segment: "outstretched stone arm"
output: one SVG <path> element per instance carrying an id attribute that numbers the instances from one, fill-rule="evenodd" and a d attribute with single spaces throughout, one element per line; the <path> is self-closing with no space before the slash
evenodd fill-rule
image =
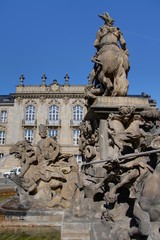
<path id="1" fill-rule="evenodd" d="M 123 35 L 120 31 L 120 33 L 119 37 L 120 35 L 119 40 L 122 50 L 123 49 L 125 52 L 127 48 L 126 47 L 126 43 L 124 37 L 123 39 Z"/>

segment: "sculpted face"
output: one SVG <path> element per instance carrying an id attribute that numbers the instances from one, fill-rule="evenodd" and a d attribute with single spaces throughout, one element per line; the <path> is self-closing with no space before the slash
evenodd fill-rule
<path id="1" fill-rule="evenodd" d="M 42 124 L 40 124 L 39 129 L 39 134 L 41 137 L 42 138 L 46 138 L 47 134 L 46 126 Z"/>
<path id="2" fill-rule="evenodd" d="M 39 135 L 42 137 L 40 138 L 46 138 L 47 134 L 47 132 L 46 131 L 42 131 L 40 133 L 39 131 Z"/>
<path id="3" fill-rule="evenodd" d="M 27 142 L 25 141 L 20 141 L 16 143 L 10 150 L 10 154 L 14 154 L 15 157 L 19 159 L 22 159 L 22 154 L 23 156 L 24 152 L 26 153 L 28 157 L 33 157 L 35 154 L 33 147 Z"/>
<path id="4" fill-rule="evenodd" d="M 20 151 L 16 151 L 14 155 L 16 158 L 21 159 L 22 157 L 22 152 Z"/>
<path id="5" fill-rule="evenodd" d="M 23 158 L 22 157 L 23 147 L 23 143 L 19 142 L 13 146 L 10 150 L 10 154 L 14 154 L 15 157 L 19 159 Z"/>
<path id="6" fill-rule="evenodd" d="M 28 158 L 35 156 L 35 154 L 34 150 L 32 146 L 28 146 L 27 148 L 26 146 L 26 151 L 27 157 L 30 157 Z"/>

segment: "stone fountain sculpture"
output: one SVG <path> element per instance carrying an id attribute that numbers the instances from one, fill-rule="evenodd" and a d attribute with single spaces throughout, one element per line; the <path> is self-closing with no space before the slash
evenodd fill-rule
<path id="1" fill-rule="evenodd" d="M 112 229 L 108 235 L 108 239 L 120 240 L 121 239 L 160 239 L 159 229 L 160 225 L 160 191 L 158 187 L 160 183 L 159 161 L 160 143 L 160 131 L 159 127 L 160 113 L 158 109 L 150 104 L 148 99 L 142 96 L 138 98 L 136 96 L 132 97 L 127 96 L 128 84 L 127 76 L 130 67 L 128 57 L 129 55 L 124 38 L 119 28 L 113 26 L 114 21 L 107 12 L 99 16 L 105 22 L 97 33 L 94 45 L 98 51 L 92 59 L 94 66 L 90 76 L 90 84 L 86 89 L 86 96 L 88 111 L 81 125 L 80 148 L 84 162 L 82 168 L 84 196 L 85 201 L 92 199 L 96 203 L 101 204 L 101 217 L 108 222 L 112 222 Z"/>
<path id="2" fill-rule="evenodd" d="M 96 219 L 103 225 L 103 230 L 106 234 L 105 238 L 97 238 L 97 239 L 120 240 L 140 240 L 138 239 L 156 240 L 160 239 L 160 190 L 159 186 L 160 182 L 160 130 L 159 125 L 160 113 L 153 101 L 145 96 L 127 96 L 128 86 L 128 72 L 130 67 L 128 57 L 129 55 L 123 35 L 118 27 L 113 26 L 114 21 L 107 12 L 99 16 L 105 22 L 97 33 L 94 45 L 97 51 L 92 59 L 94 66 L 90 76 L 90 84 L 86 88 L 86 99 L 88 111 L 80 127 L 80 140 L 79 149 L 82 155 L 83 162 L 80 172 L 72 155 L 66 154 L 61 154 L 59 144 L 51 138 L 47 138 L 46 133 L 46 128 L 43 124 L 39 126 L 39 131 L 41 139 L 35 152 L 30 142 L 22 141 L 16 143 L 9 152 L 19 158 L 22 170 L 20 176 L 12 175 L 11 179 L 16 182 L 19 199 L 19 205 L 24 208 L 33 208 L 40 207 L 51 208 L 58 207 L 69 210 L 74 218 L 87 219 L 89 223 Z"/>
<path id="3" fill-rule="evenodd" d="M 19 141 L 10 149 L 10 153 L 15 155 L 20 160 L 21 168 L 21 173 L 18 175 L 12 174 L 9 178 L 17 184 L 17 189 L 21 206 L 25 208 L 38 207 L 48 207 L 61 206 L 65 208 L 70 208 L 72 204 L 73 197 L 75 193 L 76 187 L 78 180 L 78 166 L 72 155 L 66 154 L 61 154 L 59 144 L 52 138 L 47 138 L 47 131 L 45 125 L 41 124 L 39 127 L 39 134 L 41 138 L 37 145 L 36 152 L 28 141 Z"/>

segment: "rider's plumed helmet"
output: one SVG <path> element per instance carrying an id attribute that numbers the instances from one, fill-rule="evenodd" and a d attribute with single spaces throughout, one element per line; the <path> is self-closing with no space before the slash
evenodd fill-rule
<path id="1" fill-rule="evenodd" d="M 105 24 L 109 25 L 113 25 L 114 23 L 114 18 L 113 20 L 107 12 L 103 13 L 102 15 L 100 14 L 97 15 L 105 21 Z"/>

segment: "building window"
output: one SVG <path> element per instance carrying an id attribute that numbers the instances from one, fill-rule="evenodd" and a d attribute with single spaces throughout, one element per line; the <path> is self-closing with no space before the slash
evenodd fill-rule
<path id="1" fill-rule="evenodd" d="M 35 107 L 32 105 L 30 105 L 26 107 L 25 118 L 25 122 L 31 124 L 33 124 L 35 121 Z"/>
<path id="2" fill-rule="evenodd" d="M 3 122 L 3 123 L 7 121 L 7 112 L 8 111 L 5 110 L 1 111 L 1 122 Z"/>
<path id="3" fill-rule="evenodd" d="M 58 129 L 49 128 L 48 131 L 48 136 L 51 137 L 56 141 L 58 141 Z"/>
<path id="4" fill-rule="evenodd" d="M 0 143 L 2 146 L 5 142 L 5 131 L 0 131 Z"/>
<path id="5" fill-rule="evenodd" d="M 81 164 L 82 162 L 82 156 L 78 154 L 74 155 L 75 159 L 78 164 Z"/>
<path id="6" fill-rule="evenodd" d="M 0 157 L 1 159 L 4 155 L 4 153 L 0 153 Z"/>
<path id="7" fill-rule="evenodd" d="M 73 107 L 73 121 L 76 122 L 81 122 L 83 119 L 83 107 L 79 105 L 77 105 Z"/>
<path id="8" fill-rule="evenodd" d="M 78 145 L 79 144 L 79 140 L 80 130 L 78 129 L 74 129 L 73 132 L 73 145 Z"/>
<path id="9" fill-rule="evenodd" d="M 27 140 L 31 143 L 33 143 L 34 137 L 34 130 L 32 129 L 25 129 L 24 132 L 24 136 L 25 140 Z"/>
<path id="10" fill-rule="evenodd" d="M 49 107 L 49 123 L 58 123 L 59 121 L 59 107 L 55 105 L 53 105 Z"/>

